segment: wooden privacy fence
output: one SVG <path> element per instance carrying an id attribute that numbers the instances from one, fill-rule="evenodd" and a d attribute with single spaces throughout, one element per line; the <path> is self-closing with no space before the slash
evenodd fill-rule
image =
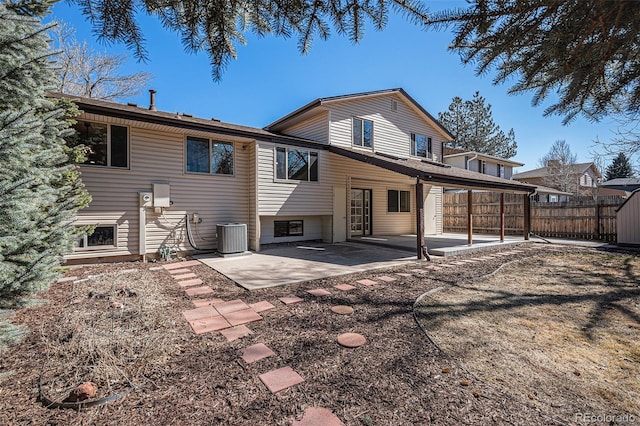
<path id="1" fill-rule="evenodd" d="M 620 197 L 575 197 L 566 202 L 531 202 L 531 232 L 542 237 L 550 237 L 616 242 L 616 209 L 624 200 Z M 473 192 L 473 233 L 500 235 L 500 194 L 491 192 Z M 444 232 L 458 232 L 463 233 L 467 231 L 467 192 L 463 193 L 445 193 L 443 201 L 443 222 Z M 523 233 L 524 207 L 523 194 L 504 194 L 505 224 L 505 235 L 519 235 Z"/>

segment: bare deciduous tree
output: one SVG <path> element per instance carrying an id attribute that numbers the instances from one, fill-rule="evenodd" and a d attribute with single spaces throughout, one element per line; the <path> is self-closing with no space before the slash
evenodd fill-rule
<path id="1" fill-rule="evenodd" d="M 566 192 L 577 193 L 577 184 L 574 165 L 577 163 L 577 154 L 572 151 L 568 143 L 564 140 L 556 140 L 548 152 L 539 159 L 539 167 L 547 167 L 547 174 L 544 179 L 544 185 L 553 188 Z"/>
<path id="2" fill-rule="evenodd" d="M 79 42 L 75 37 L 75 30 L 66 23 L 59 23 L 52 31 L 59 52 L 56 57 L 56 63 L 58 71 L 58 85 L 56 89 L 62 93 L 77 95 L 92 98 L 108 100 L 124 98 L 139 93 L 148 83 L 151 78 L 151 74 L 144 72 L 137 72 L 133 74 L 124 74 L 120 70 L 127 60 L 127 55 L 111 55 L 104 52 L 97 52 L 85 42 Z"/>

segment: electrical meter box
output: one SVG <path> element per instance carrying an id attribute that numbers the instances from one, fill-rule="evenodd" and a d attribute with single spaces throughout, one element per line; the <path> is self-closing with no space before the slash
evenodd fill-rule
<path id="1" fill-rule="evenodd" d="M 153 194 L 150 192 L 146 191 L 142 191 L 140 192 L 139 193 L 139 203 L 140 207 L 152 207 L 153 203 Z"/>
<path id="2" fill-rule="evenodd" d="M 170 207 L 170 185 L 167 183 L 153 183 L 153 207 L 158 208 L 166 207 Z"/>

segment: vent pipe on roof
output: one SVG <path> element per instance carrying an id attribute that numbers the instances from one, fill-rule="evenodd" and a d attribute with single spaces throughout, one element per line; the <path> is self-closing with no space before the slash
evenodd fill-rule
<path id="1" fill-rule="evenodd" d="M 157 111 L 157 109 L 155 103 L 155 98 L 156 90 L 152 89 L 149 89 L 150 99 L 150 103 L 149 110 L 153 111 Z"/>

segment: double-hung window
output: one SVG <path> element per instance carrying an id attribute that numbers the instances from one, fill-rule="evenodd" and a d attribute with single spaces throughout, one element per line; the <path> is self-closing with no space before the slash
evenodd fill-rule
<path id="1" fill-rule="evenodd" d="M 388 213 L 401 212 L 410 212 L 410 191 L 398 190 L 388 190 Z"/>
<path id="2" fill-rule="evenodd" d="M 411 155 L 424 158 L 432 158 L 432 139 L 424 135 L 412 133 L 411 136 Z"/>
<path id="3" fill-rule="evenodd" d="M 484 160 L 480 160 L 480 173 L 485 174 L 486 174 L 486 161 Z"/>
<path id="4" fill-rule="evenodd" d="M 502 164 L 498 164 L 497 167 L 497 177 L 505 178 L 504 165 Z"/>
<path id="5" fill-rule="evenodd" d="M 78 121 L 74 126 L 75 134 L 70 137 L 71 145 L 84 145 L 86 148 L 86 159 L 84 164 L 117 168 L 129 168 L 129 144 L 128 127 L 102 123 L 95 123 L 83 121 Z"/>
<path id="6" fill-rule="evenodd" d="M 372 148 L 373 144 L 373 122 L 369 120 L 356 118 L 354 116 L 352 126 L 353 129 L 352 134 L 352 142 L 354 146 L 358 146 L 368 148 Z"/>
<path id="7" fill-rule="evenodd" d="M 307 181 L 318 182 L 318 152 L 300 148 L 276 147 L 276 156 L 275 160 L 276 180 Z"/>
<path id="8" fill-rule="evenodd" d="M 186 172 L 191 173 L 196 173 L 220 175 L 234 175 L 234 144 L 231 142 L 225 142 L 194 137 L 187 137 L 186 142 Z"/>

